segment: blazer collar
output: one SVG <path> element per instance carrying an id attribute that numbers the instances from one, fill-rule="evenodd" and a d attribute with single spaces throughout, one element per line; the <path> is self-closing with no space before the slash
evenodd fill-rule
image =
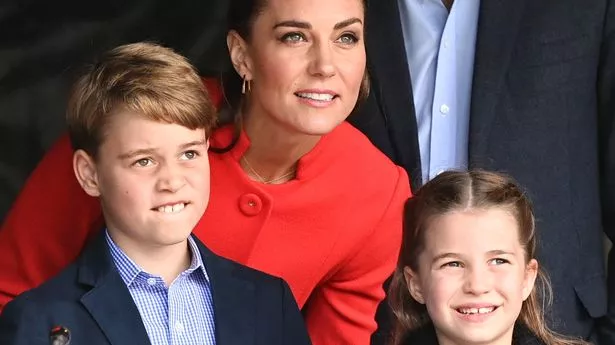
<path id="1" fill-rule="evenodd" d="M 126 344 L 151 344 L 138 310 L 127 287 L 121 278 L 112 260 L 102 230 L 100 235 L 93 238 L 91 244 L 85 249 L 78 262 L 78 282 L 92 288 L 82 296 L 81 302 L 98 324 L 112 345 Z M 216 340 L 218 345 L 233 344 L 254 344 L 256 313 L 253 307 L 255 296 L 255 287 L 253 282 L 241 276 L 238 271 L 239 266 L 213 253 L 194 236 L 210 280 L 214 309 L 214 316 L 216 328 Z"/>
<path id="2" fill-rule="evenodd" d="M 254 282 L 241 274 L 242 267 L 238 264 L 215 254 L 200 241 L 193 236 L 201 253 L 202 258 L 210 279 L 214 308 L 214 315 L 216 327 L 216 345 L 239 344 L 255 344 L 256 311 L 254 307 L 256 294 Z"/>
<path id="3" fill-rule="evenodd" d="M 407 60 L 399 10 L 397 0 L 371 0 L 367 2 L 366 19 L 366 45 L 368 60 L 368 69 L 371 79 L 371 91 L 375 96 L 380 107 L 380 112 L 383 114 L 387 129 L 400 164 L 409 170 L 413 187 L 417 189 L 421 182 L 421 166 L 419 150 L 418 134 L 411 80 Z"/>
<path id="4" fill-rule="evenodd" d="M 79 260 L 78 277 L 79 283 L 92 287 L 87 293 L 82 296 L 81 302 L 97 323 L 111 344 L 117 345 L 124 344 L 150 344 L 149 339 L 138 310 L 127 287 L 117 271 L 109 252 L 103 230 L 99 235 L 92 239 L 92 243 L 86 248 Z"/>

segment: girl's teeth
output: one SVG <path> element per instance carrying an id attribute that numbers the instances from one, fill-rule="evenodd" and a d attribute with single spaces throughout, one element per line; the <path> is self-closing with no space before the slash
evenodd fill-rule
<path id="1" fill-rule="evenodd" d="M 486 308 L 473 308 L 461 309 L 457 310 L 461 313 L 466 314 L 483 314 L 492 312 L 495 308 L 496 307 L 490 307 Z"/>

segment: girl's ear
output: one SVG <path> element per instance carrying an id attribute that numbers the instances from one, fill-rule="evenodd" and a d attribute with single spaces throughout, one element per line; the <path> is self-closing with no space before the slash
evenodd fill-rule
<path id="1" fill-rule="evenodd" d="M 426 304 L 423 296 L 422 288 L 420 284 L 419 276 L 409 267 L 404 267 L 404 277 L 409 290 L 410 295 L 420 304 Z"/>
<path id="2" fill-rule="evenodd" d="M 532 258 L 526 266 L 525 270 L 525 274 L 522 288 L 523 300 L 525 301 L 530 295 L 534 288 L 535 283 L 538 273 L 538 261 Z"/>

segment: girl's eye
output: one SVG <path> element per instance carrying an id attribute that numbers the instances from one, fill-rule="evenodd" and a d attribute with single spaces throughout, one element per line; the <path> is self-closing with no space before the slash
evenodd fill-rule
<path id="1" fill-rule="evenodd" d="M 337 40 L 340 42 L 340 43 L 350 45 L 354 44 L 358 42 L 358 40 L 357 36 L 353 34 L 348 33 L 343 35 Z"/>
<path id="2" fill-rule="evenodd" d="M 291 32 L 282 36 L 281 41 L 286 42 L 294 43 L 304 41 L 306 40 L 303 34 L 296 32 Z"/>
<path id="3" fill-rule="evenodd" d="M 143 158 L 134 162 L 133 165 L 141 167 L 145 167 L 153 164 L 153 161 L 149 158 Z"/>
<path id="4" fill-rule="evenodd" d="M 493 258 L 490 263 L 494 265 L 502 265 L 508 263 L 509 263 L 509 261 L 505 259 L 499 258 Z"/>
<path id="5" fill-rule="evenodd" d="M 192 160 L 198 157 L 199 155 L 200 154 L 196 151 L 192 150 L 188 151 L 187 151 L 182 154 L 182 159 L 185 160 Z"/>

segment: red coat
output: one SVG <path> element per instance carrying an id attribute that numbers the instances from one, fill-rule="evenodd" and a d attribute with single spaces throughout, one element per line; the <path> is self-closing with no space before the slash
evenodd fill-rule
<path id="1" fill-rule="evenodd" d="M 237 162 L 249 145 L 248 138 L 244 134 L 230 152 L 223 154 L 210 153 L 211 173 L 211 196 L 209 206 L 194 232 L 209 248 L 221 255 L 252 267 L 283 278 L 288 282 L 300 307 L 304 308 L 308 329 L 314 344 L 369 344 L 370 335 L 376 328 L 374 317 L 378 303 L 384 298 L 383 281 L 393 272 L 401 241 L 403 203 L 410 195 L 408 176 L 403 169 L 396 166 L 373 146 L 364 135 L 345 122 L 331 133 L 323 137 L 316 147 L 300 160 L 296 180 L 280 185 L 263 185 L 250 180 Z M 73 176 L 69 141 L 66 135 L 52 148 L 31 176 L 8 216 L 0 232 L 0 306 L 26 289 L 34 287 L 52 276 L 76 257 L 90 235 L 103 224 L 99 202 L 83 193 Z M 211 140 L 213 146 L 224 146 L 230 142 L 233 130 L 228 127 L 215 131 Z"/>

